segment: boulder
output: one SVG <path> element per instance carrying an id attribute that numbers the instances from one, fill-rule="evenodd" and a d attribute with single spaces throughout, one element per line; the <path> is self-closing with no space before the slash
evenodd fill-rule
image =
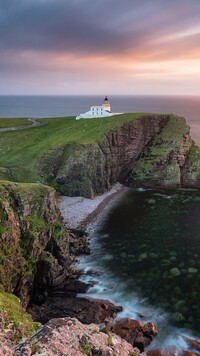
<path id="1" fill-rule="evenodd" d="M 48 297 L 45 303 L 39 306 L 37 305 L 32 305 L 28 308 L 28 312 L 32 315 L 33 319 L 42 323 L 43 324 L 47 322 L 52 318 L 71 317 L 76 317 L 80 321 L 86 324 L 93 323 L 104 323 L 105 319 L 110 317 L 113 318 L 116 316 L 117 312 L 122 311 L 122 307 L 116 306 L 112 303 L 106 300 L 101 300 L 85 298 L 80 298 L 65 296 L 60 297 Z"/>
<path id="2" fill-rule="evenodd" d="M 81 356 L 84 354 L 90 356 L 94 355 L 103 356 L 125 356 L 132 355 L 136 356 L 139 355 L 139 350 L 135 348 L 115 334 L 107 334 L 100 332 L 98 327 L 94 324 L 84 325 L 74 318 L 61 318 L 59 319 L 53 319 L 45 325 L 34 335 L 18 345 L 14 351 L 14 356 L 35 355 L 43 355 L 50 356 L 54 355 Z"/>
<path id="3" fill-rule="evenodd" d="M 128 318 L 124 318 L 114 323 L 116 324 L 112 327 L 112 331 L 133 345 L 140 349 L 141 352 L 149 345 L 158 332 L 154 324 L 150 322 L 144 325 L 144 324 L 137 320 L 133 320 Z"/>

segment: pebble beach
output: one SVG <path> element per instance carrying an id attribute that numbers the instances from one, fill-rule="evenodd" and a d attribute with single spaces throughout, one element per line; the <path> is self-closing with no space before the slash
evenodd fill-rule
<path id="1" fill-rule="evenodd" d="M 98 213 L 102 211 L 105 206 L 112 198 L 124 190 L 129 189 L 118 183 L 110 190 L 102 195 L 98 196 L 93 199 L 90 199 L 82 197 L 76 197 L 62 196 L 58 198 L 58 205 L 67 228 L 83 228 L 96 217 Z"/>

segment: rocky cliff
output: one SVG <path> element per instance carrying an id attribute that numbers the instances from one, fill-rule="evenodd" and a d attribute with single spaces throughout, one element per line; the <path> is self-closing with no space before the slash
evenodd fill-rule
<path id="1" fill-rule="evenodd" d="M 69 250 L 69 237 L 67 232 L 63 227 L 60 215 L 56 205 L 55 193 L 54 189 L 40 184 L 21 184 L 1 181 L 0 188 L 0 217 L 1 223 L 0 238 L 0 249 L 1 253 L 0 264 L 0 284 L 5 292 L 17 294 L 21 301 L 22 305 L 26 306 L 29 301 L 37 264 L 39 260 L 48 261 L 52 259 L 52 263 L 57 256 L 51 254 L 51 249 L 57 251 L 57 254 L 64 254 L 67 262 L 67 256 L 70 263 Z M 61 265 L 60 269 L 65 268 Z M 49 245 L 51 241 L 52 246 Z"/>
<path id="2" fill-rule="evenodd" d="M 175 117 L 172 116 L 170 121 L 163 128 L 144 149 L 137 161 L 133 164 L 132 169 L 127 181 L 129 186 L 136 187 L 142 186 L 156 188 L 176 188 L 181 186 L 183 182 L 183 171 L 190 152 L 194 144 L 190 136 L 190 131 L 183 118 Z M 185 169 L 185 175 L 187 170 Z"/>
<path id="3" fill-rule="evenodd" d="M 132 187 L 137 186 L 170 188 L 174 188 L 182 186 L 193 186 L 198 187 L 200 182 L 200 172 L 199 167 L 200 158 L 199 149 L 194 147 L 194 143 L 191 138 L 189 128 L 184 119 L 174 115 L 149 114 L 142 115 L 137 119 L 125 123 L 119 127 L 113 129 L 100 140 L 94 144 L 82 145 L 75 144 L 69 148 L 67 158 L 62 159 L 55 175 L 54 184 L 57 190 L 64 195 L 79 195 L 91 198 L 96 195 L 101 194 L 110 189 L 112 185 L 118 181 Z"/>
<path id="4" fill-rule="evenodd" d="M 124 182 L 125 178 L 128 176 L 135 161 L 143 151 L 146 146 L 161 130 L 171 119 L 169 115 L 151 115 L 147 114 L 128 122 L 112 130 L 101 140 L 94 144 L 86 145 L 75 145 L 70 148 L 70 154 L 68 151 L 68 158 L 62 161 L 61 167 L 57 170 L 55 181 L 56 189 L 64 195 L 79 195 L 87 197 L 92 197 L 103 193 L 111 188 L 117 181 Z"/>
<path id="5" fill-rule="evenodd" d="M 26 308 L 30 300 L 40 303 L 44 300 L 51 291 L 63 288 L 71 293 L 76 287 L 76 281 L 77 275 L 76 271 L 71 268 L 71 264 L 75 257 L 77 255 L 88 251 L 85 234 L 79 231 L 79 235 L 74 234 L 77 232 L 70 233 L 65 229 L 56 202 L 55 189 L 41 184 L 15 183 L 1 180 L 0 185 L 0 339 L 5 345 L 7 341 L 17 342 L 21 337 L 29 335 L 38 327 L 38 323 L 34 323 L 30 315 L 26 314 Z"/>

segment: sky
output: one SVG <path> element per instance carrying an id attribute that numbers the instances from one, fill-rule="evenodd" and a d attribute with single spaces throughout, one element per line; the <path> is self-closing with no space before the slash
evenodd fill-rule
<path id="1" fill-rule="evenodd" d="M 0 0 L 0 95 L 83 95 L 87 94 L 152 95 L 200 95 L 200 0 Z"/>

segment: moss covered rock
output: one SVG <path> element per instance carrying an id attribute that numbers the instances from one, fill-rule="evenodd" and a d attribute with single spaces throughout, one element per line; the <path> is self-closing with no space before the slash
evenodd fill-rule
<path id="1" fill-rule="evenodd" d="M 20 297 L 22 305 L 26 306 L 29 300 L 34 277 L 36 272 L 36 265 L 40 257 L 50 241 L 53 245 L 62 246 L 59 248 L 65 250 L 66 260 L 68 253 L 68 236 L 67 232 L 63 227 L 59 212 L 57 208 L 54 189 L 50 187 L 39 184 L 29 184 L 0 181 L 0 220 L 1 224 L 0 233 L 0 281 L 1 289 L 9 293 L 15 293 Z"/>
<path id="2" fill-rule="evenodd" d="M 39 328 L 40 324 L 36 322 L 33 322 L 32 317 L 25 311 L 21 305 L 19 298 L 14 295 L 10 294 L 0 291 L 0 330 L 3 335 L 4 333 L 5 339 L 14 343 L 20 340 L 24 337 L 29 336 L 35 332 Z"/>
<path id="3" fill-rule="evenodd" d="M 186 124 L 184 119 L 173 115 L 163 128 L 146 147 L 137 161 L 133 165 L 132 172 L 129 179 L 129 185 L 134 186 L 160 187 L 169 188 L 175 188 L 181 185 L 181 170 L 185 163 L 186 158 L 192 145 L 192 141 L 189 134 L 189 128 Z"/>

